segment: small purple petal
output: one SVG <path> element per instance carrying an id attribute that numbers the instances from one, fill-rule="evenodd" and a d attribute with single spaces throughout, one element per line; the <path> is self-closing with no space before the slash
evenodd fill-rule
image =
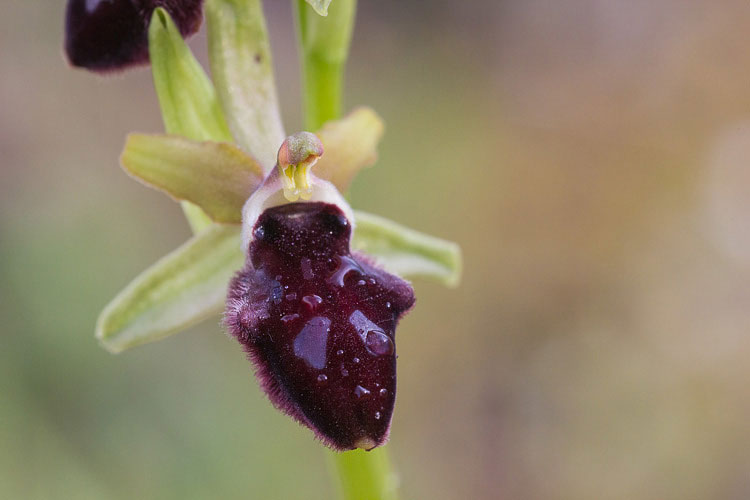
<path id="1" fill-rule="evenodd" d="M 341 210 L 334 205 L 316 202 L 287 204 L 266 210 L 255 225 L 245 268 L 236 275 L 229 288 L 225 321 L 229 330 L 241 343 L 256 366 L 260 383 L 275 406 L 313 430 L 324 443 L 337 450 L 360 448 L 370 449 L 383 444 L 387 439 L 395 400 L 396 378 L 395 328 L 400 318 L 414 303 L 413 291 L 408 283 L 374 266 L 364 256 L 350 253 L 351 226 Z"/>
<path id="2" fill-rule="evenodd" d="M 148 62 L 148 27 L 154 8 L 163 7 L 170 13 L 184 38 L 199 30 L 202 19 L 202 0 L 68 0 L 66 15 L 65 40 L 65 50 L 69 60 L 72 65 L 96 71 L 110 71 Z"/>

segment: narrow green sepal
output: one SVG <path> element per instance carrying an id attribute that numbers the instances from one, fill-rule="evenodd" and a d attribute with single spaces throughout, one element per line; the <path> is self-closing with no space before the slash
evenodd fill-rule
<path id="1" fill-rule="evenodd" d="M 165 127 L 166 133 L 182 135 L 190 139 L 229 142 L 232 138 L 213 86 L 209 78 L 184 41 L 177 27 L 164 8 L 158 8 L 154 10 L 149 28 L 149 49 L 153 79 Z M 198 232 L 210 224 L 210 219 L 198 208 L 186 202 L 182 202 L 183 210 L 194 233 Z"/>
<path id="2" fill-rule="evenodd" d="M 366 253 L 372 256 L 389 271 L 405 277 L 420 276 L 433 279 L 450 287 L 457 286 L 460 280 L 462 268 L 461 248 L 455 243 L 421 233 L 384 218 L 364 212 L 354 210 L 356 224 L 352 242 L 352 248 Z"/>
<path id="3" fill-rule="evenodd" d="M 168 13 L 162 8 L 156 8 L 149 27 L 149 50 L 154 83 L 167 133 L 181 135 L 194 140 L 210 140 L 224 142 L 231 142 L 232 138 L 221 108 L 215 89 L 199 62 L 194 57 Z"/>
<path id="4" fill-rule="evenodd" d="M 223 310 L 227 285 L 233 273 L 242 267 L 244 259 L 240 246 L 239 226 L 212 225 L 157 262 L 136 278 L 109 303 L 99 317 L 96 328 L 96 337 L 107 350 L 116 354 L 128 348 L 164 338 L 212 316 L 218 315 Z"/>
<path id="5" fill-rule="evenodd" d="M 274 167 L 277 151 L 285 137 L 274 80 L 270 47 L 260 0 L 206 0 L 205 5 L 210 65 L 220 101 L 230 128 L 238 144 L 259 160 L 266 173 Z"/>
<path id="6" fill-rule="evenodd" d="M 214 222 L 239 224 L 241 220 L 241 209 L 247 199 L 263 180 L 262 168 L 257 161 L 232 144 L 206 141 L 200 142 L 188 140 L 180 136 L 165 135 L 130 134 L 120 159 L 122 167 L 131 175 L 151 186 L 161 190 L 178 200 L 186 200 L 200 207 Z"/>

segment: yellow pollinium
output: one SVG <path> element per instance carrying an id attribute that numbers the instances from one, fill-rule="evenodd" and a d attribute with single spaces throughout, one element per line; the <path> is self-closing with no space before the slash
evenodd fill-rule
<path id="1" fill-rule="evenodd" d="M 300 132 L 287 138 L 279 149 L 277 163 L 282 181 L 284 196 L 290 202 L 300 199 L 309 200 L 312 194 L 312 186 L 310 180 L 310 169 L 318 160 L 323 153 L 323 147 L 321 142 L 314 134 L 307 132 Z"/>
<path id="2" fill-rule="evenodd" d="M 284 195 L 287 200 L 292 202 L 300 199 L 309 200 L 312 193 L 312 188 L 309 177 L 310 169 L 315 162 L 309 164 L 291 165 L 284 167 L 279 166 L 282 178 Z"/>

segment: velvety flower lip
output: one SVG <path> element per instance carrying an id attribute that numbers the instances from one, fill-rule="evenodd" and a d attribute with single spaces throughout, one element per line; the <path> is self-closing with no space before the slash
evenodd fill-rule
<path id="1" fill-rule="evenodd" d="M 230 283 L 225 320 L 230 333 L 239 340 L 255 364 L 259 381 L 274 405 L 314 431 L 325 444 L 336 450 L 359 448 L 371 449 L 387 441 L 395 399 L 396 373 L 395 328 L 402 315 L 411 308 L 415 300 L 412 288 L 407 282 L 378 268 L 366 256 L 350 252 L 351 224 L 338 206 L 320 201 L 280 205 L 265 210 L 255 223 L 245 266 Z"/>
<path id="2" fill-rule="evenodd" d="M 96 71 L 110 71 L 148 62 L 148 28 L 152 13 L 158 7 L 162 7 L 170 13 L 184 38 L 199 30 L 202 19 L 202 0 L 69 0 L 67 5 L 65 31 L 65 50 L 69 60 L 72 65 Z"/>

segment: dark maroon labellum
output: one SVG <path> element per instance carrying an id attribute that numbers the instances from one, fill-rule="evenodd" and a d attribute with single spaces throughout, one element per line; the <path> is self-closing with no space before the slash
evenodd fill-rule
<path id="1" fill-rule="evenodd" d="M 364 257 L 350 252 L 351 225 L 338 207 L 323 203 L 295 203 L 269 209 L 263 213 L 256 224 L 246 266 L 231 282 L 227 302 L 226 323 L 230 331 L 243 345 L 256 365 L 259 380 L 275 406 L 312 429 L 323 442 L 337 450 L 360 448 L 370 449 L 387 441 L 396 392 L 396 356 L 394 338 L 397 321 L 414 303 L 413 291 L 408 283 L 374 266 Z"/>
<path id="2" fill-rule="evenodd" d="M 154 8 L 163 7 L 170 13 L 184 38 L 199 29 L 202 19 L 202 0 L 68 0 L 66 15 L 65 50 L 72 65 L 98 71 L 119 69 L 131 65 L 148 62 L 148 27 Z"/>

